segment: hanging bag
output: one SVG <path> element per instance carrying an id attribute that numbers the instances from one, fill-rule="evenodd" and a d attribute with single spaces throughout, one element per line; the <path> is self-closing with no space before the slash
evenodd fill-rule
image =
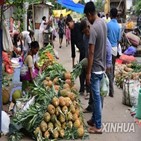
<path id="1" fill-rule="evenodd" d="M 102 81 L 101 79 L 101 84 L 100 93 L 102 97 L 106 97 L 109 93 L 109 80 L 105 72 L 103 75 Z"/>

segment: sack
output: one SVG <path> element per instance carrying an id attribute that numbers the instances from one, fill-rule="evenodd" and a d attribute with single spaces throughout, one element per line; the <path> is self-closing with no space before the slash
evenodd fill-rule
<path id="1" fill-rule="evenodd" d="M 122 102 L 124 105 L 131 106 L 135 106 L 136 107 L 137 106 L 138 96 L 139 91 L 140 87 L 140 81 L 138 80 L 124 80 L 123 85 L 123 93 Z"/>
<path id="2" fill-rule="evenodd" d="M 101 85 L 100 92 L 101 96 L 104 97 L 108 95 L 109 93 L 109 80 L 105 72 L 101 81 Z"/>
<path id="3" fill-rule="evenodd" d="M 140 38 L 132 33 L 130 32 L 128 33 L 126 33 L 126 38 L 128 38 L 131 43 L 135 46 L 139 46 L 140 42 Z"/>

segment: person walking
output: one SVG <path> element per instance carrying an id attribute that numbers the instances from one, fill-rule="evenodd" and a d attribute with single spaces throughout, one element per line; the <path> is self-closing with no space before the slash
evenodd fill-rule
<path id="1" fill-rule="evenodd" d="M 58 22 L 58 26 L 59 30 L 58 33 L 59 31 L 59 37 L 60 49 L 62 46 L 63 38 L 64 32 L 65 22 L 64 24 L 63 13 L 62 15 L 61 13 L 60 18 Z"/>
<path id="2" fill-rule="evenodd" d="M 112 76 L 114 82 L 114 78 L 115 64 L 118 53 L 118 45 L 121 38 L 121 32 L 120 27 L 118 23 L 116 17 L 117 19 L 117 16 L 118 12 L 116 8 L 112 8 L 110 12 L 111 20 L 107 25 L 107 29 L 108 27 L 107 32 L 108 30 L 107 36 L 112 46 L 112 57 L 113 71 Z M 114 89 L 112 90 L 110 90 L 110 92 L 109 96 L 113 97 L 114 95 Z"/>
<path id="3" fill-rule="evenodd" d="M 106 67 L 106 44 L 107 32 L 107 28 L 106 23 L 102 19 L 98 17 L 96 13 L 96 9 L 94 3 L 90 1 L 91 2 L 86 3 L 84 10 L 84 14 L 85 13 L 88 20 L 92 26 L 91 25 L 90 32 L 89 42 L 88 57 L 88 65 L 86 79 L 88 85 L 89 85 L 91 84 L 91 88 L 93 96 L 93 111 L 91 119 L 91 124 L 93 127 L 88 128 L 88 132 L 94 134 L 101 134 L 102 132 L 102 103 L 100 93 L 100 84 L 104 74 Z"/>
<path id="4" fill-rule="evenodd" d="M 78 48 L 80 53 L 79 60 L 80 61 L 85 58 L 85 49 L 83 39 L 83 32 L 82 34 L 80 23 L 74 23 L 74 22 L 71 16 L 70 16 L 66 18 L 66 23 L 71 31 L 71 51 L 72 63 L 72 67 L 74 67 L 75 63 L 75 59 L 76 55 L 75 50 L 75 45 Z M 84 94 L 85 76 L 85 70 L 83 69 L 81 74 L 80 77 L 80 89 L 79 91 L 82 96 Z"/>

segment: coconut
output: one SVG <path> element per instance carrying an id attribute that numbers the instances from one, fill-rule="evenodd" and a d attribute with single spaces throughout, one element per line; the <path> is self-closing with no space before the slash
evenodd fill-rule
<path id="1" fill-rule="evenodd" d="M 66 106 L 69 107 L 72 103 L 71 99 L 68 97 L 65 98 L 66 104 Z"/>
<path id="2" fill-rule="evenodd" d="M 55 97 L 52 99 L 52 103 L 56 108 L 59 104 L 59 99 L 56 97 Z"/>
<path id="3" fill-rule="evenodd" d="M 42 133 L 40 127 L 37 127 L 34 132 L 34 135 L 37 136 L 38 134 L 42 135 Z"/>
<path id="4" fill-rule="evenodd" d="M 7 104 L 8 103 L 10 98 L 9 91 L 7 89 L 3 88 L 2 89 L 2 100 L 3 104 Z"/>
<path id="5" fill-rule="evenodd" d="M 40 125 L 40 128 L 42 132 L 45 132 L 47 129 L 47 125 L 45 121 L 42 121 Z"/>
<path id="6" fill-rule="evenodd" d="M 67 79 L 71 79 L 71 73 L 70 72 L 66 72 L 64 73 L 65 81 Z"/>
<path id="7" fill-rule="evenodd" d="M 62 97 L 59 97 L 59 105 L 61 106 L 65 106 L 66 103 L 64 97 L 60 96 Z"/>
<path id="8" fill-rule="evenodd" d="M 46 77 L 46 80 L 49 81 L 50 79 L 50 77 Z"/>
<path id="9" fill-rule="evenodd" d="M 74 101 L 76 96 L 75 95 L 73 92 L 69 92 L 68 95 L 69 98 L 73 101 Z"/>
<path id="10" fill-rule="evenodd" d="M 72 115 L 73 119 L 71 120 L 76 121 L 78 119 L 78 115 L 75 113 Z"/>
<path id="11" fill-rule="evenodd" d="M 60 116 L 59 114 L 59 121 L 62 123 L 66 122 L 65 121 L 65 116 L 61 114 Z"/>
<path id="12" fill-rule="evenodd" d="M 70 89 L 70 88 L 69 84 L 65 83 L 63 86 L 64 89 Z"/>
<path id="13" fill-rule="evenodd" d="M 83 137 L 84 135 L 84 128 L 82 126 L 77 129 L 77 133 L 79 137 Z"/>
<path id="14" fill-rule="evenodd" d="M 49 122 L 48 124 L 48 128 L 49 130 L 53 130 L 54 126 L 52 122 Z"/>
<path id="15" fill-rule="evenodd" d="M 67 106 L 63 106 L 62 108 L 62 112 L 66 114 L 67 112 L 68 114 L 68 107 Z"/>
<path id="16" fill-rule="evenodd" d="M 43 81 L 44 86 L 47 86 L 48 85 L 48 81 L 46 80 Z"/>
<path id="17" fill-rule="evenodd" d="M 56 119 L 57 119 L 56 115 L 52 115 L 51 118 L 51 122 L 54 123 L 55 123 Z"/>
<path id="18" fill-rule="evenodd" d="M 79 117 L 80 113 L 80 109 L 79 111 L 78 106 L 75 111 L 75 112 Z"/>
<path id="19" fill-rule="evenodd" d="M 81 125 L 81 123 L 79 119 L 77 119 L 74 123 L 74 127 L 77 128 L 79 128 Z"/>
<path id="20" fill-rule="evenodd" d="M 62 130 L 59 130 L 59 135 L 62 139 L 65 135 L 65 133 L 64 129 L 60 129 Z"/>
<path id="21" fill-rule="evenodd" d="M 73 118 L 73 116 L 71 112 L 68 112 L 67 115 L 67 120 L 72 120 Z"/>
<path id="22" fill-rule="evenodd" d="M 54 78 L 53 82 L 54 84 L 58 84 L 58 82 L 59 80 L 57 76 L 56 78 Z"/>
<path id="23" fill-rule="evenodd" d="M 70 86 L 72 85 L 72 83 L 71 79 L 66 79 L 65 82 L 67 84 Z"/>
<path id="24" fill-rule="evenodd" d="M 50 135 L 50 134 L 47 130 L 44 134 L 45 139 L 49 139 Z"/>
<path id="25" fill-rule="evenodd" d="M 50 114 L 47 112 L 44 114 L 44 118 L 45 122 L 49 122 L 51 118 Z"/>
<path id="26" fill-rule="evenodd" d="M 71 128 L 73 127 L 73 125 L 72 121 L 69 121 L 68 123 L 68 127 Z"/>
<path id="27" fill-rule="evenodd" d="M 70 112 L 72 112 L 74 114 L 76 110 L 74 105 L 72 103 L 70 106 Z"/>
<path id="28" fill-rule="evenodd" d="M 56 123 L 55 121 L 55 129 L 56 127 L 58 131 L 59 130 L 61 129 L 61 124 L 58 120 Z"/>
<path id="29" fill-rule="evenodd" d="M 54 130 L 52 134 L 54 139 L 57 139 L 59 136 L 59 134 L 57 130 Z"/>
<path id="30" fill-rule="evenodd" d="M 55 90 L 58 92 L 60 87 L 59 85 L 54 85 Z"/>
<path id="31" fill-rule="evenodd" d="M 12 99 L 14 102 L 18 99 L 22 97 L 22 93 L 21 90 L 15 90 L 15 91 L 12 96 Z"/>
<path id="32" fill-rule="evenodd" d="M 46 86 L 52 87 L 53 83 L 50 79 L 48 82 L 48 85 Z"/>
<path id="33" fill-rule="evenodd" d="M 51 104 L 49 104 L 47 108 L 48 112 L 51 114 L 55 114 L 55 107 Z"/>
<path id="34" fill-rule="evenodd" d="M 68 96 L 67 95 L 67 91 L 68 93 L 67 89 L 63 89 L 61 90 L 60 91 L 60 95 L 64 97 Z"/>
<path id="35" fill-rule="evenodd" d="M 60 112 L 61 112 L 61 108 L 58 106 L 55 110 L 55 115 L 58 116 L 59 116 Z"/>
<path id="36" fill-rule="evenodd" d="M 66 129 L 66 122 L 62 123 L 62 128 L 65 129 Z"/>

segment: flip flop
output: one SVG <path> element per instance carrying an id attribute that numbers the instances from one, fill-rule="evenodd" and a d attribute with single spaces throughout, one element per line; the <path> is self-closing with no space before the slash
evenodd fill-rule
<path id="1" fill-rule="evenodd" d="M 102 134 L 102 130 L 99 130 L 99 131 L 94 128 L 95 127 L 90 127 L 88 130 L 89 133 L 92 134 Z"/>

